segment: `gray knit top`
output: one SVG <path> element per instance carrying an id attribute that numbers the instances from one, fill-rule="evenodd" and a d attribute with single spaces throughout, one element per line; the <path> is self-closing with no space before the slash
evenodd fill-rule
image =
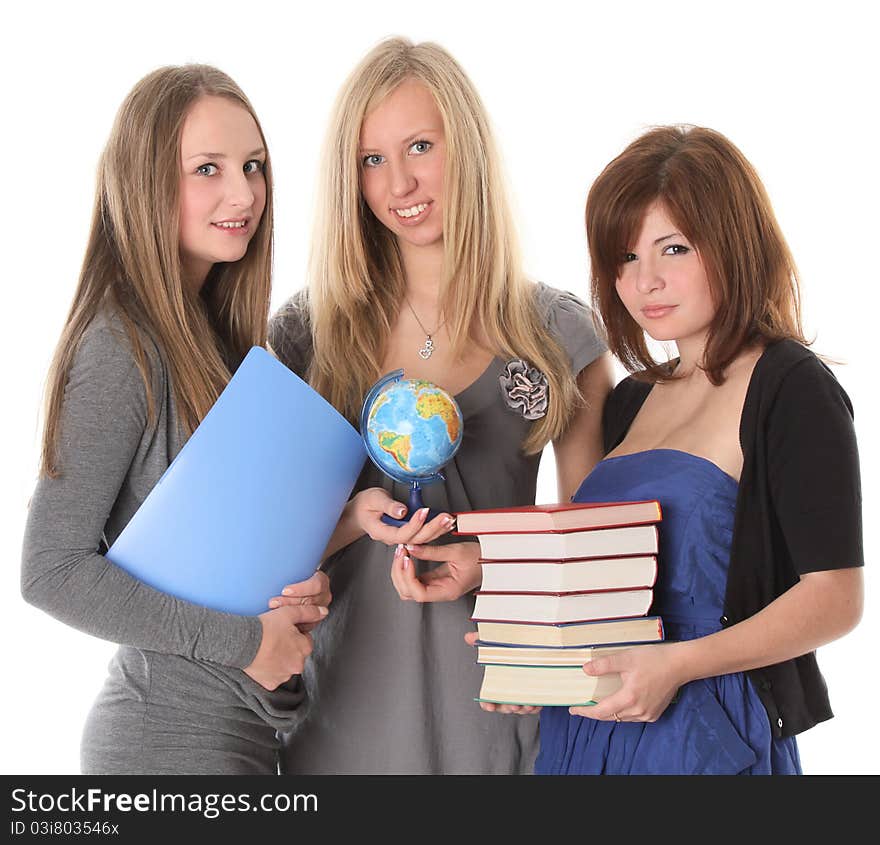
<path id="1" fill-rule="evenodd" d="M 24 537 L 21 582 L 25 599 L 65 623 L 94 636 L 129 646 L 242 669 L 253 660 L 261 642 L 262 627 L 258 618 L 218 612 L 176 598 L 146 586 L 106 559 L 102 553 L 111 545 L 184 444 L 167 369 L 155 343 L 143 335 L 151 372 L 155 416 L 148 420 L 146 393 L 127 335 L 118 317 L 104 312 L 91 323 L 77 349 L 64 394 L 58 450 L 59 478 L 39 478 L 31 503 Z"/>

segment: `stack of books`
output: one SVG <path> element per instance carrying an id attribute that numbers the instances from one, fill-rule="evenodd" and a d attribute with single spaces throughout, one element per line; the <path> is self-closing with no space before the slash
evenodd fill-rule
<path id="1" fill-rule="evenodd" d="M 456 534 L 475 536 L 480 543 L 483 578 L 472 616 L 478 628 L 477 662 L 485 667 L 478 700 L 500 703 L 568 706 L 592 704 L 620 687 L 620 675 L 587 676 L 581 666 L 593 658 L 664 639 L 663 621 L 657 616 L 648 616 L 657 575 L 658 525 L 663 515 L 658 501 L 538 505 L 457 513 Z"/>

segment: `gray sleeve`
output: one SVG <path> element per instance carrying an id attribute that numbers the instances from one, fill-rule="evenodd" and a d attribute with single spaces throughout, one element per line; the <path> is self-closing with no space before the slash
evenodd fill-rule
<path id="1" fill-rule="evenodd" d="M 598 334 L 591 307 L 573 294 L 566 291 L 553 289 L 543 285 L 546 304 L 548 326 L 556 337 L 571 360 L 573 373 L 577 374 L 607 350 L 604 339 Z"/>
<path id="2" fill-rule="evenodd" d="M 244 668 L 252 661 L 261 643 L 262 627 L 258 618 L 217 612 L 173 597 L 143 584 L 99 554 L 105 526 L 143 438 L 149 437 L 146 398 L 142 379 L 126 341 L 112 327 L 91 325 L 76 354 L 64 393 L 58 454 L 61 477 L 39 479 L 30 504 L 23 544 L 21 584 L 24 599 L 61 621 L 91 635 L 126 645 Z M 162 365 L 154 360 L 154 374 Z"/>
<path id="3" fill-rule="evenodd" d="M 293 295 L 270 319 L 268 330 L 269 345 L 279 360 L 301 378 L 305 379 L 305 375 L 312 358 L 312 341 L 307 290 L 302 290 Z"/>

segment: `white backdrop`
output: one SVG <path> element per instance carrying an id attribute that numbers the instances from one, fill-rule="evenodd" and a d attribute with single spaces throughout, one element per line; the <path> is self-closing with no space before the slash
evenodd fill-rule
<path id="1" fill-rule="evenodd" d="M 159 65 L 195 61 L 213 63 L 233 75 L 253 101 L 267 134 L 276 173 L 276 251 L 273 309 L 303 284 L 309 239 L 315 169 L 329 107 L 344 76 L 373 43 L 391 34 L 436 41 L 451 50 L 474 80 L 491 114 L 503 155 L 530 275 L 585 296 L 587 276 L 583 208 L 588 187 L 607 161 L 650 124 L 685 122 L 710 126 L 728 135 L 754 163 L 767 186 L 802 273 L 806 323 L 817 350 L 845 363 L 835 371 L 855 404 L 863 470 L 867 596 L 865 619 L 853 634 L 819 651 L 837 717 L 801 736 L 802 761 L 807 773 L 878 773 L 880 745 L 867 714 L 880 692 L 875 665 L 878 529 L 872 518 L 878 503 L 877 415 L 873 407 L 877 272 L 870 246 L 876 236 L 878 183 L 876 165 L 878 64 L 863 3 L 837 1 L 834 5 L 743 0 L 735 4 L 630 2 L 517 4 L 509 2 L 341 2 L 306 4 L 181 3 L 36 3 L 5 16 L 2 73 L 4 96 L 2 242 L 7 261 L 2 352 L 5 376 L 2 439 L 9 451 L 2 491 L 2 585 L 0 593 L 5 678 L 2 699 L 2 772 L 7 773 L 76 773 L 80 729 L 114 647 L 56 622 L 23 602 L 19 590 L 20 543 L 38 458 L 40 397 L 47 366 L 74 288 L 88 227 L 97 159 L 120 101 L 137 79 Z M 552 457 L 541 468 L 539 500 L 555 499 Z"/>

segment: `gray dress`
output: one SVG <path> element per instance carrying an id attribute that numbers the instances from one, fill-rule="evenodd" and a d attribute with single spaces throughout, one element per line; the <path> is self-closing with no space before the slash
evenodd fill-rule
<path id="1" fill-rule="evenodd" d="M 184 444 L 167 369 L 156 346 L 144 335 L 156 407 L 154 419 L 149 420 L 143 383 L 121 321 L 112 314 L 102 314 L 88 327 L 76 353 L 65 391 L 61 417 L 60 478 L 40 478 L 31 501 L 25 532 L 22 563 L 22 591 L 25 599 L 78 630 L 122 644 L 109 665 L 109 675 L 87 719 L 81 746 L 81 767 L 84 774 L 171 774 L 276 773 L 278 744 L 275 730 L 295 725 L 303 695 L 298 676 L 278 691 L 269 693 L 240 670 L 254 660 L 263 632 L 258 618 L 217 612 L 175 598 L 142 584 L 103 556 Z"/>
<path id="2" fill-rule="evenodd" d="M 483 675 L 462 635 L 472 629 L 473 595 L 452 602 L 419 604 L 400 600 L 389 578 L 393 549 L 364 536 L 332 557 L 325 566 L 334 596 L 330 615 L 315 632 L 315 649 L 303 676 L 310 701 L 307 717 L 296 730 L 285 734 L 281 772 L 293 774 L 367 773 L 390 774 L 531 774 L 537 750 L 537 717 L 485 713 L 475 701 Z M 520 448 L 530 424 L 505 404 L 498 379 L 505 362 L 496 357 L 478 379 L 456 396 L 464 418 L 463 440 L 456 457 L 443 469 L 447 481 L 424 487 L 425 504 L 451 512 L 534 503 L 539 456 L 525 456 Z M 534 290 L 539 307 L 570 358 L 575 374 L 606 350 L 597 336 L 588 307 L 571 295 L 540 283 Z M 280 359 L 302 376 L 312 355 L 305 294 L 300 291 L 270 321 L 270 343 Z M 392 481 L 367 462 L 356 489 L 382 485 L 399 501 L 407 501 L 407 487 Z"/>

